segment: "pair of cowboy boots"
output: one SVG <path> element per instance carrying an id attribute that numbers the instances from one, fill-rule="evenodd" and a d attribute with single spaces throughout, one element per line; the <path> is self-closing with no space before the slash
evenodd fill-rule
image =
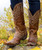
<path id="1" fill-rule="evenodd" d="M 25 40 L 27 37 L 27 33 L 25 24 L 24 19 L 23 6 L 23 4 L 22 3 L 18 3 L 18 5 L 17 3 L 12 11 L 14 19 L 15 27 L 16 31 L 14 36 L 12 40 L 8 42 L 5 43 L 5 45 L 11 46 L 15 46 L 19 44 L 20 44 L 21 39 L 22 40 Z M 29 10 L 29 35 L 28 44 L 26 45 L 33 46 L 37 45 L 37 33 L 39 21 L 40 11 L 39 9 L 33 16 Z"/>

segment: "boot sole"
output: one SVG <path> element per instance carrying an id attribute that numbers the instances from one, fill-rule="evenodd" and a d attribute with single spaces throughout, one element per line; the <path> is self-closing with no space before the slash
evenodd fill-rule
<path id="1" fill-rule="evenodd" d="M 21 40 L 25 40 L 27 38 L 27 34 L 26 36 L 21 39 Z"/>
<path id="2" fill-rule="evenodd" d="M 25 36 L 24 34 L 24 37 L 20 40 L 25 40 L 27 37 L 27 32 Z"/>

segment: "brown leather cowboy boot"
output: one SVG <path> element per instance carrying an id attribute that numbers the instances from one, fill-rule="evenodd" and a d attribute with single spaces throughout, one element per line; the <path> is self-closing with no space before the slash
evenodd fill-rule
<path id="1" fill-rule="evenodd" d="M 16 4 L 13 11 L 12 11 L 14 18 L 15 27 L 16 31 L 14 37 L 11 41 L 5 43 L 5 45 L 11 46 L 15 46 L 19 44 L 21 40 L 25 40 L 27 37 L 27 33 L 24 20 L 23 8 L 23 4 L 21 3 L 17 3 L 19 4 Z"/>
<path id="2" fill-rule="evenodd" d="M 39 21 L 40 11 L 39 9 L 33 16 L 29 10 L 29 37 L 28 44 L 26 45 L 33 46 L 37 45 L 37 33 Z"/>

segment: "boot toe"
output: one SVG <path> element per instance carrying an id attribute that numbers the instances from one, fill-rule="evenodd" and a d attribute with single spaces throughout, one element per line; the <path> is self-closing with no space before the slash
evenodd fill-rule
<path id="1" fill-rule="evenodd" d="M 3 44 L 8 45 L 13 45 L 13 42 L 12 44 L 9 40 L 9 42 L 6 42 Z"/>
<path id="2" fill-rule="evenodd" d="M 16 44 L 9 42 L 5 42 L 4 44 L 8 46 L 10 48 L 12 48 L 16 46 Z"/>
<path id="3" fill-rule="evenodd" d="M 28 41 L 27 46 L 36 46 L 38 44 L 30 42 L 29 42 Z"/>

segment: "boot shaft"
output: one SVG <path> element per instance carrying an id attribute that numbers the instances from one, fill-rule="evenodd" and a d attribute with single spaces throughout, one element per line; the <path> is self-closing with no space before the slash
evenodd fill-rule
<path id="1" fill-rule="evenodd" d="M 22 32 L 25 28 L 25 24 L 24 17 L 23 8 L 23 4 L 21 3 L 17 3 L 19 4 L 16 4 L 12 12 L 13 12 L 14 21 L 16 30 L 21 30 Z"/>
<path id="2" fill-rule="evenodd" d="M 29 29 L 33 29 L 38 30 L 39 23 L 40 11 L 39 9 L 33 16 L 32 14 L 29 10 Z"/>
<path id="3" fill-rule="evenodd" d="M 24 18 L 23 7 L 23 3 L 19 3 L 15 5 L 13 10 L 12 11 L 14 19 L 14 21 L 16 32 L 14 36 L 20 38 L 24 37 L 25 35 L 27 38 L 27 33 L 25 23 Z M 17 34 L 18 34 L 18 35 L 17 36 Z"/>

